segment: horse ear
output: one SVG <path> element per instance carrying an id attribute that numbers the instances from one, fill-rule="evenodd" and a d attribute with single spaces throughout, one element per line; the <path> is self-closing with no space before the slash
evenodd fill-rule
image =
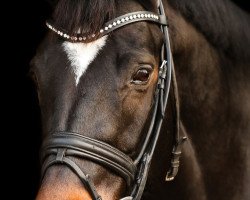
<path id="1" fill-rule="evenodd" d="M 157 10 L 159 6 L 160 0 L 139 0 L 139 2 L 146 10 L 150 11 L 157 12 Z"/>

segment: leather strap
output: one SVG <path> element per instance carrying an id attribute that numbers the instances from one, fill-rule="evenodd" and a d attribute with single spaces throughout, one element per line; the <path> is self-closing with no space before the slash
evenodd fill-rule
<path id="1" fill-rule="evenodd" d="M 152 12 L 146 11 L 137 11 L 139 12 L 134 12 L 123 15 L 109 21 L 109 22 L 105 23 L 103 28 L 98 32 L 94 34 L 90 35 L 84 35 L 78 34 L 70 35 L 70 33 L 62 28 L 55 25 L 54 26 L 53 20 L 47 20 L 46 22 L 46 26 L 52 31 L 61 37 L 71 42 L 82 42 L 86 43 L 91 42 L 108 34 L 117 29 L 127 25 L 130 24 L 141 21 L 146 21 L 156 23 L 165 26 L 167 25 L 167 20 L 165 15 L 159 15 Z"/>
<path id="2" fill-rule="evenodd" d="M 65 156 L 76 156 L 80 158 L 87 159 L 100 164 L 112 170 L 121 176 L 127 181 L 127 185 L 132 185 L 131 184 L 134 179 L 136 171 L 136 167 L 133 162 L 132 159 L 122 152 L 115 148 L 105 143 L 76 133 L 66 132 L 56 132 L 50 136 L 46 139 L 43 145 L 42 152 L 44 153 L 42 157 L 45 159 L 48 156 L 52 154 L 56 155 L 58 153 L 58 149 L 64 148 L 67 149 L 64 153 Z"/>
<path id="3" fill-rule="evenodd" d="M 58 151 L 56 157 L 57 158 L 49 158 L 45 163 L 42 170 L 42 175 L 44 176 L 46 172 L 47 169 L 51 166 L 57 164 L 65 164 L 78 176 L 81 181 L 91 194 L 91 195 L 94 199 L 95 200 L 101 200 L 101 197 L 97 192 L 94 185 L 89 176 L 90 175 L 85 175 L 81 169 L 79 168 L 77 164 L 68 158 L 65 157 L 65 155 L 66 149 L 58 149 Z"/>
<path id="4" fill-rule="evenodd" d="M 162 25 L 167 25 L 167 23 L 166 16 L 156 14 L 152 12 L 146 11 L 136 11 L 138 12 L 134 12 L 123 15 L 116 18 L 112 20 L 105 24 L 104 28 L 105 30 L 105 27 L 109 27 L 110 25 L 114 25 L 105 32 L 102 34 L 107 34 L 117 29 L 127 25 L 133 23 L 141 21 L 145 21 L 152 22 Z M 121 21 L 121 23 L 117 24 L 118 21 Z M 152 17 L 152 16 L 156 16 L 157 18 Z M 125 19 L 125 20 L 123 23 L 122 20 Z M 114 24 L 114 23 L 116 23 L 115 27 Z"/>
<path id="5" fill-rule="evenodd" d="M 165 180 L 167 181 L 171 181 L 174 180 L 174 179 L 177 174 L 179 169 L 180 161 L 179 162 L 182 152 L 182 145 L 187 139 L 187 137 L 185 136 L 180 136 L 180 112 L 179 99 L 178 88 L 175 71 L 176 70 L 173 70 L 172 87 L 173 85 L 173 90 L 174 106 L 173 104 L 174 110 L 175 127 L 174 140 L 174 144 L 172 152 L 172 156 L 170 168 L 167 173 Z M 174 69 L 174 65 L 173 60 L 171 60 L 173 67 L 173 69 Z"/>

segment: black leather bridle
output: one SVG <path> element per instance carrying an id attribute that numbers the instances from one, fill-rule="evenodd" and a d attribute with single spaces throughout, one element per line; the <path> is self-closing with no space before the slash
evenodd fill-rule
<path id="1" fill-rule="evenodd" d="M 180 123 L 178 93 L 174 67 L 171 53 L 167 20 L 161 0 L 159 6 L 159 14 L 146 11 L 132 12 L 114 19 L 105 24 L 104 29 L 100 30 L 99 38 L 125 25 L 141 21 L 148 21 L 159 24 L 164 35 L 165 40 L 163 45 L 161 58 L 162 62 L 159 71 L 158 85 L 155 92 L 155 98 L 151 121 L 146 137 L 141 149 L 136 159 L 133 160 L 128 156 L 119 150 L 103 142 L 82 135 L 77 133 L 67 132 L 57 132 L 47 137 L 42 146 L 42 159 L 43 163 L 42 174 L 42 178 L 49 167 L 56 164 L 65 164 L 78 176 L 91 195 L 94 200 L 101 200 L 89 175 L 83 172 L 77 164 L 69 158 L 71 156 L 90 160 L 103 166 L 113 171 L 125 179 L 129 190 L 129 196 L 123 198 L 120 200 L 140 200 L 145 187 L 150 165 L 159 136 L 167 105 L 171 82 L 173 86 L 174 100 L 175 104 L 174 108 L 175 128 L 175 138 L 172 154 L 171 166 L 166 177 L 166 181 L 172 181 L 178 172 L 179 160 L 181 153 L 181 145 L 186 139 L 186 137 L 180 137 L 179 130 Z M 52 26 L 50 22 L 47 22 L 47 26 L 53 31 L 59 35 L 72 42 L 78 42 L 84 40 L 88 40 L 88 38 L 83 36 L 70 36 L 64 32 Z"/>

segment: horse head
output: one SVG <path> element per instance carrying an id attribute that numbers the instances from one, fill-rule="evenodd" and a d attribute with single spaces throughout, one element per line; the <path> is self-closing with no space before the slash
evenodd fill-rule
<path id="1" fill-rule="evenodd" d="M 44 167 L 42 175 L 42 185 L 37 199 L 49 199 L 52 195 L 59 199 L 93 198 L 116 199 L 129 190 L 133 195 L 129 197 L 139 199 L 142 194 L 155 145 L 157 141 L 166 107 L 168 95 L 172 69 L 167 67 L 172 65 L 172 60 L 167 29 L 167 22 L 162 3 L 157 1 L 148 1 L 143 3 L 132 1 L 126 1 L 122 4 L 113 2 L 83 1 L 76 1 L 72 3 L 65 1 L 59 1 L 54 13 L 54 20 L 46 22 L 51 31 L 42 43 L 32 63 L 32 70 L 34 79 L 37 85 L 42 117 L 44 141 L 42 152 Z M 138 181 L 139 177 L 144 181 L 131 187 L 132 183 Z M 168 60 L 164 61 L 165 53 Z M 78 178 L 72 171 L 76 173 Z"/>
<path id="2" fill-rule="evenodd" d="M 120 199 L 127 200 L 152 199 L 166 199 L 166 195 L 171 199 L 199 200 L 216 199 L 249 199 L 249 173 L 249 123 L 250 119 L 249 104 L 249 45 L 249 16 L 229 1 L 196 0 L 192 1 L 152 0 L 90 0 L 58 0 L 51 3 L 55 5 L 52 18 L 46 22 L 48 34 L 41 44 L 32 62 L 31 73 L 36 84 L 42 116 L 43 142 L 41 150 L 42 169 L 41 178 L 42 182 L 36 200 L 61 199 L 102 199 L 107 200 Z M 187 135 L 190 140 L 185 144 L 182 159 L 183 166 L 173 184 L 167 183 L 175 178 L 178 171 L 182 144 Z"/>

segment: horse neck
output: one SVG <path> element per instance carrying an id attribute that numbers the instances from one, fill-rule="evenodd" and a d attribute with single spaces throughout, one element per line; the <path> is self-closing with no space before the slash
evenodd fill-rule
<path id="1" fill-rule="evenodd" d="M 189 178 L 189 184 L 197 185 L 204 199 L 233 199 L 231 198 L 245 199 L 249 198 L 246 185 L 250 184 L 250 178 L 247 171 L 250 165 L 246 153 L 249 149 L 250 115 L 250 105 L 249 101 L 250 97 L 250 82 L 248 77 L 250 77 L 249 56 L 249 51 L 244 53 L 240 59 L 229 54 L 210 42 L 205 34 L 200 32 L 197 28 L 185 19 L 180 13 L 173 10 L 170 6 L 166 6 L 170 27 L 170 32 L 179 91 L 181 107 L 181 116 L 182 122 L 190 141 L 184 148 L 183 168 L 187 167 L 194 168 L 200 173 L 200 177 L 195 176 L 186 170 L 180 173 L 184 176 L 182 181 Z M 230 37 L 236 40 L 241 39 L 235 30 L 232 30 L 232 34 L 237 34 Z M 195 199 L 188 195 L 182 199 Z M 177 179 L 176 184 L 182 185 L 181 180 Z M 245 42 L 249 42 L 249 36 L 244 38 Z M 245 51 L 238 49 L 241 53 Z M 235 53 L 237 49 L 232 49 Z"/>

